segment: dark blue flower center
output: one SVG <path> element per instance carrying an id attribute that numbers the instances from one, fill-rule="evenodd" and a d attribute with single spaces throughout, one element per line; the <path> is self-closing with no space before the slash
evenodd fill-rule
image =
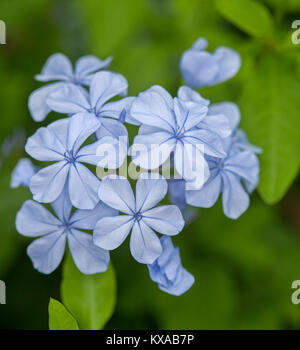
<path id="1" fill-rule="evenodd" d="M 142 213 L 140 212 L 136 212 L 134 215 L 134 219 L 139 222 L 142 218 Z"/>
<path id="2" fill-rule="evenodd" d="M 76 159 L 76 157 L 74 156 L 72 151 L 66 151 L 64 154 L 64 156 L 65 160 L 69 163 L 75 163 Z"/>

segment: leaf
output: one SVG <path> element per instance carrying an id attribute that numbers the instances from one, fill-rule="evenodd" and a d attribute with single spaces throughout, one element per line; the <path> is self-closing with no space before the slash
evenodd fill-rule
<path id="1" fill-rule="evenodd" d="M 78 325 L 76 321 L 73 317 L 60 302 L 52 298 L 50 298 L 49 307 L 48 306 L 49 314 L 49 329 L 52 330 L 79 330 Z"/>
<path id="2" fill-rule="evenodd" d="M 68 255 L 64 263 L 63 272 L 63 278 L 61 286 L 61 293 L 63 302 L 75 317 L 78 322 L 80 329 L 89 330 L 97 330 L 102 329 L 111 316 L 115 307 L 116 293 L 116 284 L 114 270 L 111 263 L 106 272 L 92 275 L 84 275 L 76 268 L 70 255 Z"/>
<path id="3" fill-rule="evenodd" d="M 249 136 L 251 142 L 263 148 L 263 152 L 260 157 L 261 165 L 261 171 L 259 189 L 260 194 L 267 203 L 271 204 L 275 203 L 281 199 L 296 176 L 297 175 L 300 163 L 299 151 L 300 147 L 300 120 L 299 116 L 300 106 L 300 100 L 299 96 L 300 88 L 300 82 L 295 73 L 295 68 L 292 61 L 285 58 L 274 53 L 270 53 L 264 55 L 254 69 L 248 73 L 241 103 L 241 107 L 244 111 L 242 120 L 242 124 Z"/>
<path id="4" fill-rule="evenodd" d="M 222 16 L 242 30 L 251 35 L 255 37 L 270 37 L 272 33 L 272 26 L 273 28 L 272 18 L 267 8 L 262 4 L 256 1 L 252 0 L 243 0 L 242 2 L 239 0 L 216 0 L 216 7 L 219 12 Z"/>

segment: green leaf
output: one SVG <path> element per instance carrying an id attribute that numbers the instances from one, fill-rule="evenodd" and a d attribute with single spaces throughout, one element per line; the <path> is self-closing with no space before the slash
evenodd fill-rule
<path id="1" fill-rule="evenodd" d="M 300 163 L 299 151 L 300 147 L 300 120 L 299 116 L 300 106 L 300 100 L 299 96 L 300 86 L 300 82 L 295 73 L 295 69 L 293 62 L 280 55 L 273 53 L 263 55 L 253 70 L 249 71 L 246 81 L 241 104 L 243 111 L 242 124 L 249 136 L 251 142 L 263 148 L 263 152 L 260 157 L 261 163 L 261 171 L 259 189 L 260 194 L 267 203 L 271 204 L 275 203 L 281 199 L 296 176 L 297 175 Z"/>
<path id="2" fill-rule="evenodd" d="M 256 1 L 252 0 L 216 0 L 216 7 L 219 12 L 222 16 L 242 30 L 251 35 L 255 37 L 270 37 L 272 33 L 272 26 L 273 28 L 272 18 L 267 8 L 262 4 Z"/>
<path id="3" fill-rule="evenodd" d="M 85 275 L 80 272 L 74 264 L 70 255 L 68 255 L 64 263 L 63 272 L 63 277 L 61 287 L 61 293 L 63 302 L 75 317 L 79 324 L 80 329 L 89 330 L 97 330 L 102 329 L 111 316 L 115 307 L 116 293 L 116 284 L 114 270 L 111 263 L 106 272 L 92 275 Z"/>
<path id="4" fill-rule="evenodd" d="M 50 298 L 49 307 L 48 306 L 49 314 L 49 329 L 52 330 L 79 330 L 78 325 L 76 321 L 73 317 L 60 302 L 52 298 Z"/>

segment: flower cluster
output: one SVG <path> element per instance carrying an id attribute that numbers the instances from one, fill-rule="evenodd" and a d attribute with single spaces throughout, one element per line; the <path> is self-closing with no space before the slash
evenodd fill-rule
<path id="1" fill-rule="evenodd" d="M 249 144 L 245 134 L 238 128 L 240 113 L 237 106 L 230 102 L 212 104 L 193 89 L 222 82 L 236 74 L 240 66 L 240 56 L 230 48 L 219 48 L 212 55 L 204 50 L 207 44 L 205 39 L 200 39 L 182 55 L 180 67 L 187 85 L 179 88 L 177 96 L 173 98 L 162 86 L 153 86 L 136 97 L 127 97 L 128 82 L 121 74 L 106 70 L 112 58 L 102 61 L 93 56 L 85 56 L 78 60 L 74 69 L 68 58 L 61 54 L 52 54 L 36 79 L 42 82 L 53 82 L 33 92 L 29 99 L 29 109 L 34 120 L 40 122 L 52 111 L 66 115 L 45 127 L 40 127 L 33 136 L 28 138 L 25 151 L 43 167 L 34 166 L 29 159 L 21 159 L 12 174 L 11 187 L 28 186 L 34 199 L 25 202 L 17 215 L 16 226 L 20 234 L 36 238 L 28 247 L 27 252 L 35 268 L 42 273 L 48 274 L 55 270 L 62 260 L 67 242 L 76 267 L 84 274 L 92 274 L 106 271 L 110 258 L 109 251 L 116 249 L 130 236 L 130 251 L 136 261 L 147 266 L 152 280 L 157 283 L 161 290 L 174 295 L 180 295 L 188 290 L 194 282 L 194 277 L 182 267 L 178 248 L 174 248 L 171 237 L 182 232 L 184 225 L 194 217 L 195 213 L 190 207 L 212 207 L 222 192 L 223 209 L 226 216 L 236 220 L 249 206 L 249 195 L 258 184 L 259 163 L 256 154 L 261 150 Z M 129 155 L 132 161 L 130 165 L 140 169 L 140 175 L 134 179 L 122 176 L 120 170 Z M 130 124 L 139 126 L 139 130 L 130 146 L 127 129 Z M 102 169 L 107 168 L 113 173 L 100 179 L 93 170 L 95 166 Z M 162 170 L 167 163 L 173 175 L 166 176 Z M 168 194 L 171 205 L 159 205 Z M 133 191 L 133 180 L 136 184 Z"/>

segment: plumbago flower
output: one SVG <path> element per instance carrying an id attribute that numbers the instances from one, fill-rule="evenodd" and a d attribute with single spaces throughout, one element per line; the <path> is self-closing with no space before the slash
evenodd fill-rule
<path id="1" fill-rule="evenodd" d="M 114 217 L 106 217 L 99 220 L 95 226 L 94 235 L 94 243 L 101 248 L 108 250 L 113 250 L 120 246 L 124 241 L 131 231 L 130 244 L 131 255 L 139 262 L 146 264 L 151 264 L 162 254 L 162 246 L 159 239 L 153 230 L 168 236 L 176 235 L 184 228 L 184 220 L 178 207 L 173 205 L 156 206 L 165 196 L 167 192 L 167 181 L 161 177 L 151 178 L 147 178 L 147 175 L 141 176 L 137 180 L 135 197 L 128 180 L 122 177 L 112 175 L 103 179 L 99 191 L 99 196 L 102 201 L 111 207 L 125 214 Z"/>
<path id="2" fill-rule="evenodd" d="M 224 141 L 227 155 L 222 159 L 210 157 L 208 159 L 210 170 L 210 177 L 201 190 L 191 191 L 186 191 L 186 202 L 191 205 L 199 207 L 203 207 L 207 208 L 213 206 L 222 192 L 222 196 L 223 210 L 226 216 L 232 219 L 236 219 L 247 210 L 249 203 L 249 195 L 257 186 L 259 179 L 259 162 L 257 157 L 253 151 L 252 147 L 247 143 L 242 144 L 240 140 L 234 133 L 233 137 Z M 236 133 L 240 133 L 238 129 Z"/>
<path id="3" fill-rule="evenodd" d="M 47 103 L 52 110 L 60 113 L 77 114 L 81 114 L 87 117 L 97 117 L 101 126 L 97 132 L 97 137 L 99 138 L 105 135 L 110 135 L 116 138 L 123 136 L 127 137 L 127 131 L 125 127 L 119 120 L 120 116 L 126 122 L 131 122 L 136 123 L 127 113 L 135 97 L 129 97 L 116 101 L 108 102 L 111 98 L 118 96 L 124 96 L 127 94 L 128 84 L 126 79 L 120 74 L 104 71 L 95 74 L 91 82 L 89 94 L 84 90 L 77 86 L 66 86 L 50 94 L 47 99 Z"/>
<path id="4" fill-rule="evenodd" d="M 178 98 L 172 98 L 166 90 L 159 86 L 153 86 L 148 90 L 140 94 L 133 102 L 130 112 L 133 118 L 143 125 L 140 127 L 138 136 L 135 137 L 131 152 L 132 158 L 134 163 L 142 168 L 149 169 L 156 169 L 161 165 L 169 158 L 171 154 L 174 154 L 174 166 L 177 172 L 186 180 L 193 180 L 201 174 L 196 187 L 200 188 L 207 179 L 209 175 L 209 167 L 203 155 L 208 155 L 221 158 L 225 156 L 222 137 L 230 135 L 230 130 L 227 119 L 223 116 L 219 116 L 217 119 L 212 116 L 208 116 L 207 100 L 202 99 L 199 95 L 197 100 L 188 99 L 187 95 L 195 93 L 190 89 L 186 87 L 179 88 Z"/>
<path id="5" fill-rule="evenodd" d="M 97 154 L 97 150 L 100 145 L 113 144 L 111 137 L 104 137 L 94 143 L 81 147 L 88 137 L 95 133 L 99 127 L 99 121 L 94 117 L 87 118 L 83 115 L 75 115 L 73 117 L 59 120 L 51 124 L 47 127 L 43 127 L 37 130 L 35 134 L 29 138 L 25 146 L 26 152 L 34 158 L 40 161 L 54 162 L 54 163 L 38 171 L 30 180 L 30 189 L 33 194 L 33 198 L 39 202 L 50 203 L 56 200 L 62 192 L 63 188 L 67 184 L 68 193 L 73 206 L 80 209 L 93 209 L 99 201 L 97 192 L 100 182 L 96 176 L 86 167 L 82 163 L 97 165 L 101 164 L 105 168 L 106 157 Z"/>
<path id="6" fill-rule="evenodd" d="M 199 88 L 218 84 L 231 78 L 238 72 L 241 64 L 241 59 L 239 54 L 230 48 L 222 47 L 217 48 L 213 54 L 203 50 L 205 50 L 207 46 L 207 40 L 203 38 L 199 38 L 193 45 L 192 47 L 183 53 L 180 62 L 180 66 L 181 72 L 188 86 L 195 88 Z"/>
<path id="7" fill-rule="evenodd" d="M 66 242 L 68 242 L 69 248 L 75 264 L 80 271 L 85 274 L 92 274 L 106 271 L 109 263 L 109 252 L 93 245 L 93 236 L 80 230 L 93 230 L 97 221 L 103 217 L 117 215 L 117 211 L 100 202 L 97 205 L 93 210 L 77 210 L 71 215 L 72 205 L 68 197 L 67 189 L 65 189 L 58 199 L 51 204 L 55 216 L 43 206 L 35 201 L 29 200 L 25 202 L 16 217 L 16 227 L 18 232 L 22 235 L 35 238 L 40 237 L 34 241 L 28 246 L 27 251 L 28 255 L 32 261 L 35 269 L 45 274 L 49 274 L 55 270 L 59 265 L 63 258 Z"/>
<path id="8" fill-rule="evenodd" d="M 49 94 L 54 91 L 65 86 L 74 85 L 80 86 L 83 85 L 89 85 L 96 71 L 107 67 L 110 65 L 112 58 L 110 57 L 102 61 L 96 57 L 90 55 L 81 57 L 76 63 L 74 71 L 70 61 L 66 56 L 60 53 L 56 53 L 49 57 L 44 66 L 41 73 L 35 76 L 35 79 L 42 82 L 57 81 L 36 90 L 29 96 L 28 106 L 32 116 L 35 121 L 43 121 L 51 110 L 47 104 L 46 100 Z"/>
<path id="9" fill-rule="evenodd" d="M 10 188 L 16 188 L 20 186 L 29 187 L 30 180 L 37 170 L 37 167 L 33 165 L 29 158 L 23 158 L 18 161 L 18 162 L 12 173 L 10 186 L 12 187 Z"/>
<path id="10" fill-rule="evenodd" d="M 163 252 L 159 257 L 154 263 L 148 265 L 149 273 L 152 280 L 157 283 L 159 288 L 163 291 L 176 296 L 182 295 L 184 293 L 194 284 L 194 277 L 187 270 L 182 267 L 180 255 L 178 247 L 174 247 L 171 238 L 167 236 L 162 236 L 160 240 L 163 248 Z"/>

